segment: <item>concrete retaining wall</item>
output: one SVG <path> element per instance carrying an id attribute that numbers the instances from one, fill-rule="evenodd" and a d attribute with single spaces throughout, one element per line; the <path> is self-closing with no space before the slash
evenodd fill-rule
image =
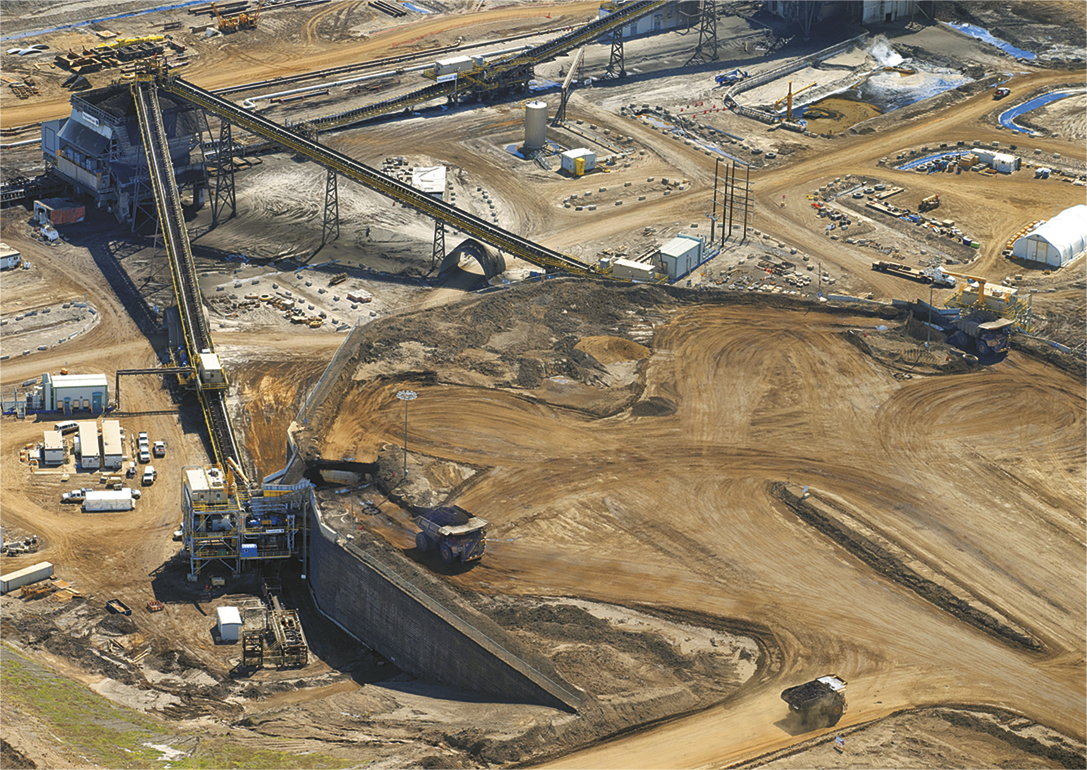
<path id="1" fill-rule="evenodd" d="M 535 703 L 570 711 L 579 710 L 581 698 L 547 677 L 470 624 L 350 543 L 339 539 L 318 521 L 319 513 L 311 512 L 308 569 L 308 577 L 319 608 L 343 627 L 404 670 L 420 678 L 463 690 L 486 694 L 502 701 Z"/>

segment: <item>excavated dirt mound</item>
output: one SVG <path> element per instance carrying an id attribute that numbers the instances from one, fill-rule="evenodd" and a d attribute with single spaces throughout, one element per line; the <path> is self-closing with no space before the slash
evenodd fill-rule
<path id="1" fill-rule="evenodd" d="M 623 338 L 607 336 L 596 336 L 594 337 L 584 337 L 575 345 L 575 349 L 593 356 L 600 363 L 605 365 L 625 361 L 638 361 L 649 357 L 651 353 L 649 349 L 642 345 Z"/>

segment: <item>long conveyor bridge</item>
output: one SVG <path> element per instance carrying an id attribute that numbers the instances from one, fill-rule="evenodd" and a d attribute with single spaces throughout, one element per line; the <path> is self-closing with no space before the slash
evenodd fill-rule
<path id="1" fill-rule="evenodd" d="M 216 462 L 225 469 L 228 458 L 240 464 L 241 458 L 225 401 L 226 378 L 214 352 L 214 345 L 202 304 L 202 297 L 181 206 L 181 202 L 158 100 L 153 75 L 141 74 L 131 85 L 152 185 L 158 217 L 168 255 L 173 285 L 184 332 L 185 350 L 189 365 L 197 370 L 195 379 Z"/>
<path id="2" fill-rule="evenodd" d="M 280 145 L 415 210 L 441 221 L 467 235 L 547 270 L 583 275 L 594 274 L 594 268 L 574 258 L 545 247 L 440 200 L 431 197 L 397 180 L 343 154 L 179 78 L 168 73 L 160 73 L 159 84 L 166 91 L 244 129 Z"/>
<path id="3" fill-rule="evenodd" d="M 411 107 L 437 98 L 472 92 L 481 93 L 528 81 L 534 66 L 605 35 L 611 34 L 641 17 L 666 5 L 666 0 L 641 0 L 619 6 L 610 14 L 579 26 L 565 34 L 527 50 L 483 63 L 469 71 L 458 73 L 455 79 L 437 82 L 408 93 L 351 110 L 308 120 L 307 124 L 323 131 L 346 126 Z M 440 76 L 435 70 L 423 74 L 434 79 Z"/>

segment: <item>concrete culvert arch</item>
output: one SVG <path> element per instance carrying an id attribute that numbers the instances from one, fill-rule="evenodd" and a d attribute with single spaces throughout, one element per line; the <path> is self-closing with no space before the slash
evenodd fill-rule
<path id="1" fill-rule="evenodd" d="M 439 280 L 448 278 L 458 267 L 463 257 L 469 257 L 475 260 L 481 267 L 483 280 L 488 281 L 506 271 L 506 262 L 501 252 L 492 246 L 486 245 L 474 239 L 467 239 L 448 253 L 440 265 L 438 275 Z"/>

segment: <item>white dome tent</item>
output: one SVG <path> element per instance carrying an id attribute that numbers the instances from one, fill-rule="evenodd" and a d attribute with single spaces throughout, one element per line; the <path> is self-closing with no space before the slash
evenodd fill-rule
<path id="1" fill-rule="evenodd" d="M 1081 204 L 1067 209 L 1017 240 L 1013 246 L 1012 255 L 1030 262 L 1037 262 L 1053 267 L 1062 267 L 1087 250 L 1087 205 Z"/>

